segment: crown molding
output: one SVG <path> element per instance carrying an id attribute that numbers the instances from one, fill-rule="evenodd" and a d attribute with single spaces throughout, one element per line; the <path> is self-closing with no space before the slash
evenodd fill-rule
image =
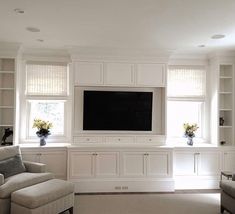
<path id="1" fill-rule="evenodd" d="M 126 61 L 152 61 L 166 63 L 168 62 L 171 51 L 164 51 L 153 49 L 139 49 L 117 48 L 111 48 L 89 47 L 67 46 L 67 49 L 71 56 L 71 59 L 75 61 L 78 60 L 105 60 Z"/>
<path id="2" fill-rule="evenodd" d="M 18 56 L 21 45 L 20 43 L 14 43 L 0 42 L 0 57 L 2 58 L 6 57 L 7 58 L 14 58 Z"/>
<path id="3" fill-rule="evenodd" d="M 22 59 L 24 60 L 28 60 L 45 61 L 49 61 L 66 62 L 71 62 L 71 60 L 70 55 L 66 49 L 56 49 L 38 48 L 22 48 Z"/>

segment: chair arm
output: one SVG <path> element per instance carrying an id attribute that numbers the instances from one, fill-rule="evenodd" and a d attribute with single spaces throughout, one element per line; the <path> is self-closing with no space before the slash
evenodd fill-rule
<path id="1" fill-rule="evenodd" d="M 0 187 L 3 183 L 4 185 L 4 175 L 2 174 L 0 174 Z"/>
<path id="2" fill-rule="evenodd" d="M 33 162 L 27 161 L 23 161 L 24 164 L 27 172 L 36 173 L 41 173 L 46 172 L 46 165 L 42 163 Z"/>

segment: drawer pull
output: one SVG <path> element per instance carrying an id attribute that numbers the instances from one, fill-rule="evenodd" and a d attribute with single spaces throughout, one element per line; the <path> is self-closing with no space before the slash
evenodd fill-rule
<path id="1" fill-rule="evenodd" d="M 86 141 L 90 141 L 89 137 L 88 139 L 87 137 Z"/>

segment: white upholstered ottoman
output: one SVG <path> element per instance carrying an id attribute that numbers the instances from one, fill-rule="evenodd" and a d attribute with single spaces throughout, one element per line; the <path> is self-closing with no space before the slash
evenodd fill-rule
<path id="1" fill-rule="evenodd" d="M 57 179 L 53 179 L 45 182 L 21 189 L 12 193 L 11 200 L 11 214 L 57 214 L 63 212 L 67 210 L 72 214 L 73 213 L 74 199 L 74 185 L 67 181 Z"/>

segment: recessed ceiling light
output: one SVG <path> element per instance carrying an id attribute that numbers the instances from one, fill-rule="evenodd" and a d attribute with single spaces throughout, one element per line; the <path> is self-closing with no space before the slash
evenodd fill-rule
<path id="1" fill-rule="evenodd" d="M 198 45 L 199 48 L 203 48 L 207 46 L 204 45 Z"/>
<path id="2" fill-rule="evenodd" d="M 14 12 L 18 14 L 24 14 L 24 10 L 17 8 L 13 10 L 15 11 Z"/>
<path id="3" fill-rule="evenodd" d="M 221 34 L 216 34 L 212 36 L 211 35 L 211 39 L 221 39 L 225 37 L 225 35 Z"/>
<path id="4" fill-rule="evenodd" d="M 44 40 L 42 39 L 37 39 L 38 42 L 44 42 Z"/>
<path id="5" fill-rule="evenodd" d="M 39 29 L 35 27 L 27 27 L 26 30 L 30 32 L 40 32 L 40 29 Z"/>

